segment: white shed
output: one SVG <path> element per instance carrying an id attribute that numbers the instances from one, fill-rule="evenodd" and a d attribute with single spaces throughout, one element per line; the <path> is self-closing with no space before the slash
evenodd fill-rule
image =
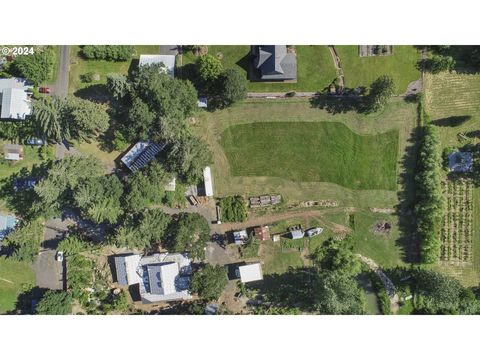
<path id="1" fill-rule="evenodd" d="M 208 197 L 212 197 L 213 195 L 213 185 L 211 171 L 210 167 L 205 167 L 204 172 L 203 170 L 204 181 L 205 191 L 205 195 Z"/>
<path id="2" fill-rule="evenodd" d="M 242 283 L 244 283 L 256 281 L 261 280 L 263 279 L 263 275 L 262 270 L 260 263 L 254 263 L 252 264 L 251 264 L 239 266 L 238 270 L 238 274 Z"/>

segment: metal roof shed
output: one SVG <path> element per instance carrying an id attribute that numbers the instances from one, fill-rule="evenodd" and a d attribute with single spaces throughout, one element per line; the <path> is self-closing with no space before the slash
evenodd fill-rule
<path id="1" fill-rule="evenodd" d="M 23 89 L 15 88 L 7 88 L 9 89 L 4 89 L 2 93 L 0 118 L 5 119 L 9 119 L 24 120 L 27 116 L 31 114 L 30 102 L 26 93 Z"/>
<path id="2" fill-rule="evenodd" d="M 302 230 L 298 229 L 299 230 L 295 230 L 291 231 L 291 238 L 294 239 L 300 239 L 304 237 L 304 232 Z"/>
<path id="3" fill-rule="evenodd" d="M 263 274 L 262 269 L 260 263 L 255 263 L 251 264 L 239 266 L 238 270 L 241 282 L 244 283 L 256 281 L 264 279 L 263 278 Z"/>
<path id="4" fill-rule="evenodd" d="M 213 196 L 213 185 L 212 181 L 211 168 L 206 166 L 203 172 L 205 189 L 205 194 L 208 198 L 209 197 Z"/>

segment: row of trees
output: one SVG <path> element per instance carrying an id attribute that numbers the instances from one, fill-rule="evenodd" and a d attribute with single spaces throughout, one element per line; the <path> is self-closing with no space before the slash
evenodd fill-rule
<path id="1" fill-rule="evenodd" d="M 415 178 L 417 203 L 415 207 L 416 219 L 416 229 L 421 241 L 421 260 L 425 263 L 433 263 L 439 260 L 441 247 L 440 228 L 445 206 L 441 183 L 442 171 L 442 163 L 441 158 L 440 143 L 436 128 L 432 125 L 427 125 L 422 128 L 420 146 L 418 155 L 417 174 Z M 424 111 L 420 103 L 420 112 Z"/>
<path id="2" fill-rule="evenodd" d="M 114 61 L 126 61 L 132 58 L 135 50 L 134 46 L 130 45 L 83 45 L 82 48 L 82 54 L 86 59 Z"/>

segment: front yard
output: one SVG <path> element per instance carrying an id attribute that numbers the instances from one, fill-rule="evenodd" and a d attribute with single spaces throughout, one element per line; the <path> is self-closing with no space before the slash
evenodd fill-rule
<path id="1" fill-rule="evenodd" d="M 9 311 L 14 310 L 18 295 L 24 290 L 27 285 L 33 285 L 35 282 L 35 276 L 33 271 L 29 265 L 2 257 L 0 257 L 0 314 L 4 314 Z"/>

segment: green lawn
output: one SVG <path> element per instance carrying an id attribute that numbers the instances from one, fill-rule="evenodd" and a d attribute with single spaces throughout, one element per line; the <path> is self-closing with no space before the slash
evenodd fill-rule
<path id="1" fill-rule="evenodd" d="M 24 167 L 31 168 L 34 164 L 38 164 L 44 161 L 40 158 L 39 151 L 39 146 L 33 146 L 23 145 L 24 151 L 24 159 L 17 162 L 13 162 L 4 160 L 3 155 L 3 144 L 9 143 L 0 139 L 0 149 L 1 153 L 0 166 L 0 179 L 8 177 L 13 174 L 17 172 Z"/>
<path id="2" fill-rule="evenodd" d="M 329 182 L 353 189 L 378 190 L 396 190 L 396 162 L 398 150 L 398 131 L 394 130 L 379 135 L 358 135 L 343 124 L 334 122 L 277 122 L 263 123 L 254 123 L 231 126 L 223 133 L 221 141 L 230 164 L 232 176 L 263 176 L 278 177 L 297 182 Z M 376 173 L 373 177 L 372 169 L 376 169 Z"/>
<path id="3" fill-rule="evenodd" d="M 113 168 L 115 165 L 115 161 L 121 153 L 118 151 L 112 151 L 110 152 L 102 149 L 101 144 L 97 141 L 93 140 L 89 143 L 84 142 L 80 143 L 75 143 L 74 146 L 77 150 L 84 154 L 93 156 L 100 160 L 107 168 Z"/>
<path id="4" fill-rule="evenodd" d="M 101 60 L 86 60 L 82 58 L 80 53 L 81 49 L 80 46 L 71 46 L 69 82 L 69 93 L 73 93 L 84 88 L 91 87 L 92 93 L 101 93 L 102 91 L 101 85 L 106 84 L 106 75 L 109 73 L 115 73 L 128 74 L 131 66 L 134 67 L 138 64 L 138 59 L 141 54 L 159 54 L 159 45 L 138 45 L 134 47 L 136 53 L 131 61 L 120 62 L 116 62 Z M 89 72 L 93 72 L 100 75 L 100 80 L 89 83 L 82 83 L 80 76 Z"/>
<path id="5" fill-rule="evenodd" d="M 248 82 L 248 91 L 253 92 L 314 91 L 320 91 L 330 84 L 336 77 L 336 73 L 332 58 L 327 46 L 323 45 L 296 46 L 297 60 L 297 83 L 280 83 Z M 221 57 L 224 68 L 235 68 L 241 71 L 247 78 L 247 72 L 250 60 L 250 46 L 246 45 L 210 45 L 207 52 L 212 55 Z M 183 54 L 183 64 L 189 64 L 195 62 L 195 58 L 191 52 Z"/>
<path id="6" fill-rule="evenodd" d="M 22 292 L 22 285 L 27 284 L 35 284 L 35 276 L 33 271 L 29 265 L 1 257 L 0 258 L 0 314 L 3 314 L 14 309 L 18 295 Z"/>
<path id="7" fill-rule="evenodd" d="M 283 253 L 279 243 L 274 243 L 270 241 L 267 241 L 262 244 L 261 254 L 263 255 L 263 261 L 264 263 L 262 267 L 264 274 L 270 274 L 275 273 L 280 274 L 285 272 L 291 267 L 295 268 L 303 266 L 302 260 L 298 251 L 291 250 L 291 251 L 286 250 L 285 249 Z"/>
<path id="8" fill-rule="evenodd" d="M 340 58 L 345 78 L 345 83 L 346 87 L 353 88 L 364 86 L 368 87 L 375 79 L 382 75 L 388 75 L 392 77 L 396 86 L 396 93 L 401 94 L 405 92 L 409 83 L 416 80 L 420 79 L 420 73 L 415 66 L 420 57 L 420 53 L 412 46 L 401 46 L 395 45 L 393 55 L 388 56 L 360 57 L 358 54 L 358 46 L 350 45 L 340 45 L 335 47 Z"/>

